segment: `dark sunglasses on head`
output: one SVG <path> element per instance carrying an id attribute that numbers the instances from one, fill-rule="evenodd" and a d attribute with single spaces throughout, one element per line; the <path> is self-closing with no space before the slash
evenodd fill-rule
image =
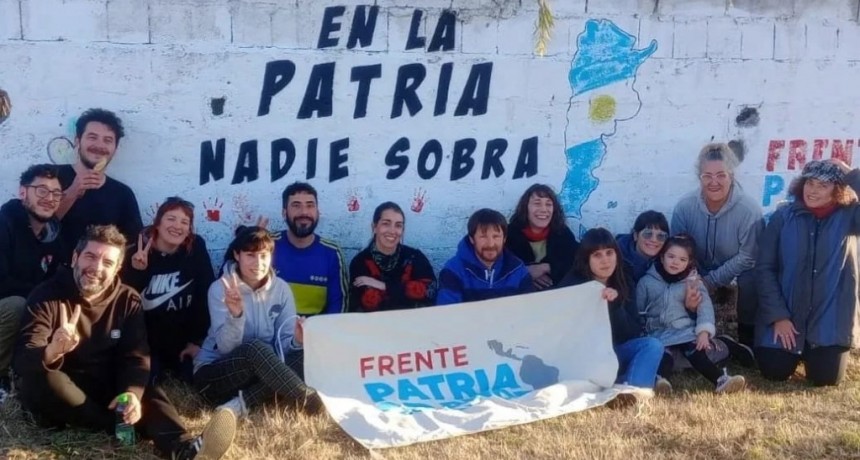
<path id="1" fill-rule="evenodd" d="M 194 209 L 194 204 L 177 196 L 172 196 L 167 198 L 166 197 L 164 204 L 175 203 Z"/>
<path id="2" fill-rule="evenodd" d="M 645 229 L 640 232 L 641 236 L 646 239 L 655 239 L 661 242 L 665 242 L 668 237 L 668 233 L 660 230 Z"/>

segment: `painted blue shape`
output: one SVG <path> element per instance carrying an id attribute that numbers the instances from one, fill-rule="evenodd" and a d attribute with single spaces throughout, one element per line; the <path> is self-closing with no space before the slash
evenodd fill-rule
<path id="1" fill-rule="evenodd" d="M 579 36 L 577 40 L 577 51 L 573 59 L 569 79 L 574 94 L 579 94 L 634 77 L 640 65 L 657 50 L 657 42 L 652 40 L 648 47 L 640 49 L 634 49 L 636 37 L 624 31 L 611 21 L 607 20 L 588 20 L 585 25 L 585 29 Z"/>
<path id="2" fill-rule="evenodd" d="M 567 216 L 581 218 L 583 205 L 600 182 L 594 174 L 595 169 L 601 165 L 606 153 L 606 147 L 601 138 L 594 140 L 571 147 L 566 150 L 567 164 L 567 173 L 563 183 L 559 198 Z"/>
<path id="3" fill-rule="evenodd" d="M 762 207 L 769 207 L 774 197 L 779 195 L 785 189 L 785 181 L 780 175 L 769 175 L 765 177 L 762 203 Z"/>

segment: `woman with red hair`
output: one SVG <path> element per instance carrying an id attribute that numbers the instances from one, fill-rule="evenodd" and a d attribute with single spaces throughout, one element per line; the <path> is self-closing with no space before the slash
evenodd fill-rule
<path id="1" fill-rule="evenodd" d="M 158 208 L 153 224 L 141 232 L 135 245 L 126 252 L 126 259 L 121 272 L 122 282 L 138 290 L 141 296 L 152 360 L 152 377 L 157 380 L 167 371 L 183 381 L 191 382 L 192 362 L 206 336 L 210 322 L 207 301 L 207 292 L 214 279 L 213 267 L 203 238 L 194 233 L 194 204 L 177 197 L 170 197 Z"/>

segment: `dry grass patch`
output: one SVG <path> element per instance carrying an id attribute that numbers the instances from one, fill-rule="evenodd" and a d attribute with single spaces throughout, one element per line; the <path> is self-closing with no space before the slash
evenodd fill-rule
<path id="1" fill-rule="evenodd" d="M 274 405 L 255 412 L 242 425 L 235 444 L 227 456 L 232 459 L 292 459 L 369 458 L 409 460 L 481 458 L 546 459 L 701 459 L 860 459 L 860 354 L 853 354 L 848 379 L 840 388 L 813 388 L 800 381 L 776 384 L 762 380 L 756 372 L 736 367 L 735 372 L 745 372 L 751 384 L 751 390 L 738 395 L 715 396 L 709 384 L 690 371 L 673 379 L 675 393 L 668 397 L 655 398 L 645 406 L 616 410 L 601 408 L 507 429 L 395 449 L 368 452 L 348 437 L 327 416 L 305 417 L 282 409 Z M 15 400 L 0 406 L 0 457 L 14 459 L 75 458 L 110 459 L 156 459 L 149 444 L 144 443 L 128 451 L 114 451 L 107 436 L 71 430 L 48 432 L 40 430 L 28 421 Z M 190 388 L 172 385 L 167 389 L 192 431 L 200 432 L 209 412 Z"/>

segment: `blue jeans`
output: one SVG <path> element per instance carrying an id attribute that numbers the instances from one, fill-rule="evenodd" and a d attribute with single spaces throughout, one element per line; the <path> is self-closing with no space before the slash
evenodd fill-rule
<path id="1" fill-rule="evenodd" d="M 614 346 L 614 348 L 619 364 L 619 373 L 616 382 L 643 388 L 653 388 L 656 379 L 657 371 L 663 355 L 664 347 L 660 341 L 651 337 L 639 337 Z"/>

